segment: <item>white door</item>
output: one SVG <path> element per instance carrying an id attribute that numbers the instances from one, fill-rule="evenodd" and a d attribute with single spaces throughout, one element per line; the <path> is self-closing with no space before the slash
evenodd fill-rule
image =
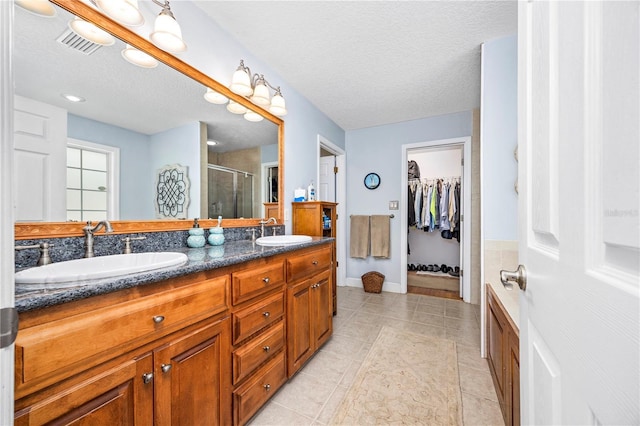
<path id="1" fill-rule="evenodd" d="M 66 110 L 16 95 L 14 102 L 14 177 L 15 215 L 16 221 L 40 222 L 47 221 L 66 221 L 66 165 L 67 115 Z"/>
<path id="2" fill-rule="evenodd" d="M 318 196 L 318 201 L 325 201 L 336 202 L 336 182 L 334 170 L 335 164 L 335 156 L 331 155 L 332 156 L 322 156 L 319 160 L 319 173 Z"/>
<path id="3" fill-rule="evenodd" d="M 527 289 L 520 294 L 521 403 L 522 424 L 640 425 L 640 341 L 640 268 L 639 167 L 640 161 L 639 102 L 640 2 L 570 2 L 524 1 L 519 3 L 519 174 L 520 262 L 527 267 Z"/>

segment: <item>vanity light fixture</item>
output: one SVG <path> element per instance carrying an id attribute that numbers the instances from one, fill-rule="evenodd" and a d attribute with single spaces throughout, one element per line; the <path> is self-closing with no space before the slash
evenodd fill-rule
<path id="1" fill-rule="evenodd" d="M 15 4 L 23 9 L 40 16 L 45 17 L 52 17 L 56 15 L 56 12 L 52 4 L 47 0 L 15 0 Z"/>
<path id="2" fill-rule="evenodd" d="M 244 114 L 247 112 L 247 108 L 240 104 L 234 101 L 230 100 L 227 106 L 227 110 L 232 113 L 237 114 Z"/>
<path id="3" fill-rule="evenodd" d="M 279 116 L 283 116 L 287 114 L 285 103 L 280 87 L 275 87 L 268 82 L 262 74 L 252 74 L 250 69 L 244 65 L 244 61 L 241 59 L 240 64 L 234 73 L 231 80 L 230 90 L 240 95 L 247 97 L 254 103 L 266 108 L 273 114 Z M 274 97 L 270 99 L 270 93 L 269 88 L 275 91 Z"/>
<path id="4" fill-rule="evenodd" d="M 263 117 L 259 114 L 255 112 L 248 109 L 246 110 L 248 111 L 244 114 L 244 118 L 248 121 L 253 122 L 258 122 L 263 120 Z"/>
<path id="5" fill-rule="evenodd" d="M 158 47 L 170 53 L 180 53 L 186 51 L 187 47 L 182 38 L 181 29 L 170 9 L 169 1 L 167 0 L 162 3 L 157 0 L 151 0 L 156 4 L 162 7 L 162 10 L 155 21 L 154 30 L 150 35 L 151 41 Z"/>
<path id="6" fill-rule="evenodd" d="M 107 15 L 117 21 L 125 25 L 132 26 L 141 26 L 144 22 L 144 18 L 138 8 L 138 0 L 91 0 L 97 7 Z"/>
<path id="7" fill-rule="evenodd" d="M 158 60 L 144 52 L 137 49 L 126 43 L 126 48 L 121 51 L 121 54 L 124 59 L 133 64 L 143 68 L 153 68 L 157 67 L 159 63 Z"/>
<path id="8" fill-rule="evenodd" d="M 217 92 L 210 88 L 206 88 L 208 89 L 204 95 L 205 100 L 206 100 L 211 103 L 216 104 L 226 104 L 229 100 L 227 97 Z"/>
<path id="9" fill-rule="evenodd" d="M 112 35 L 101 29 L 94 24 L 77 17 L 76 17 L 68 23 L 69 28 L 77 34 L 94 43 L 105 46 L 110 46 L 115 43 L 115 39 Z"/>

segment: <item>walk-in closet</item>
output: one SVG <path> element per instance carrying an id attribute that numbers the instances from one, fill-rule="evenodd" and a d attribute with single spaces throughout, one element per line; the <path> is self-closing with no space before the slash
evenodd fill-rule
<path id="1" fill-rule="evenodd" d="M 454 298 L 460 298 L 462 254 L 462 195 L 463 151 L 462 146 L 450 147 L 443 147 L 415 149 L 408 152 L 408 172 L 407 189 L 408 197 L 407 214 L 408 218 L 407 271 L 407 292 Z"/>

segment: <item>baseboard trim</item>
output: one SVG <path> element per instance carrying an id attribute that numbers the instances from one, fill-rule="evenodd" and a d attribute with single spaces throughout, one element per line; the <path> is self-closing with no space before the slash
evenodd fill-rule
<path id="1" fill-rule="evenodd" d="M 382 291 L 387 292 L 398 293 L 402 293 L 400 283 L 397 283 L 386 281 L 383 284 Z M 346 277 L 346 286 L 353 287 L 362 288 L 363 286 L 361 278 L 354 278 Z"/>

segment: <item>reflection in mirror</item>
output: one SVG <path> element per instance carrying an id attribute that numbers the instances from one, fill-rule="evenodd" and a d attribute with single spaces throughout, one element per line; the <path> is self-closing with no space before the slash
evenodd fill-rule
<path id="1" fill-rule="evenodd" d="M 184 214 L 165 218 L 195 217 L 258 218 L 265 216 L 263 203 L 278 202 L 278 125 L 268 120 L 249 122 L 240 115 L 232 114 L 223 106 L 205 101 L 206 86 L 162 63 L 155 68 L 142 68 L 125 61 L 120 53 L 127 45 L 118 39 L 113 46 L 101 46 L 82 40 L 67 28 L 74 16 L 56 6 L 56 17 L 44 18 L 15 7 L 15 42 L 14 57 L 16 108 L 16 217 L 18 221 L 42 222 L 76 220 L 80 221 L 101 219 L 142 220 L 164 217 L 158 215 L 158 170 L 175 164 L 187 168 L 189 205 L 181 205 Z M 180 187 L 172 182 L 164 182 L 166 201 L 170 202 Z M 82 98 L 80 102 L 70 103 L 63 95 L 74 95 Z M 106 170 L 94 164 L 97 157 Z M 94 163 L 79 161 L 85 157 Z"/>

